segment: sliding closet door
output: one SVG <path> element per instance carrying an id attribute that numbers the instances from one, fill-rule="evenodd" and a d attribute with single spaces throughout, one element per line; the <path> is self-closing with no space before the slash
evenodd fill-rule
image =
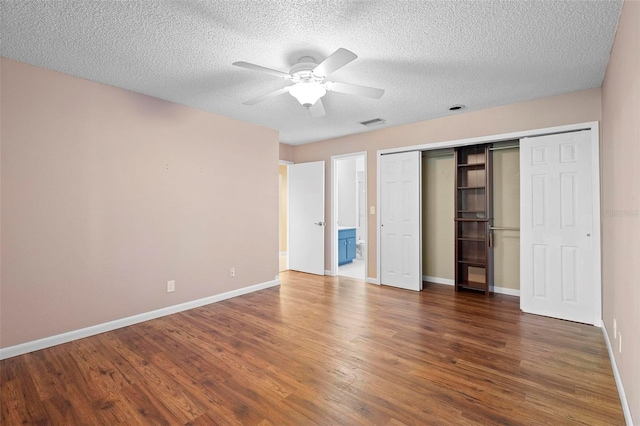
<path id="1" fill-rule="evenodd" d="M 421 152 L 410 152 L 384 155 L 380 157 L 380 181 L 381 185 L 380 216 L 381 284 L 418 291 L 422 289 L 421 264 L 421 192 L 420 188 L 421 174 Z"/>
<path id="2" fill-rule="evenodd" d="M 594 212 L 598 209 L 597 194 L 594 190 L 594 169 L 597 175 L 597 139 L 592 138 L 591 130 L 522 139 L 520 144 L 521 188 L 521 309 L 526 312 L 574 321 L 600 325 L 600 268 L 598 223 L 594 223 Z"/>

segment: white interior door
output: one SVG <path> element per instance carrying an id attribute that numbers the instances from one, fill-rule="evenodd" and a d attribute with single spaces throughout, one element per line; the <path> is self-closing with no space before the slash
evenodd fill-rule
<path id="1" fill-rule="evenodd" d="M 380 283 L 387 285 L 418 291 L 422 289 L 421 264 L 421 247 L 420 243 L 421 227 L 421 193 L 420 189 L 421 175 L 421 164 L 419 151 L 383 155 L 380 159 L 380 179 L 381 185 L 380 218 L 381 272 Z"/>
<path id="2" fill-rule="evenodd" d="M 594 223 L 593 151 L 591 131 L 584 131 L 521 139 L 520 146 L 521 186 L 521 309 L 525 312 L 585 323 L 599 325 L 600 281 L 599 256 L 594 256 L 594 244 L 598 243 L 594 237 L 594 229 L 600 225 Z"/>
<path id="3" fill-rule="evenodd" d="M 289 269 L 304 272 L 320 275 L 324 275 L 324 240 L 325 220 L 324 216 L 325 188 L 325 169 L 324 161 L 289 165 L 288 181 L 289 187 L 289 244 L 288 248 L 289 264 Z"/>

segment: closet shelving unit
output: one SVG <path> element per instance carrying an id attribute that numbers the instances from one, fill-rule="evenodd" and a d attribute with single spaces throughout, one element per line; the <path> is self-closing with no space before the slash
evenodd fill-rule
<path id="1" fill-rule="evenodd" d="M 456 188 L 455 207 L 455 291 L 470 290 L 481 292 L 488 296 L 493 292 L 493 257 L 491 229 L 493 223 L 491 158 L 489 145 L 477 145 L 479 146 L 460 147 L 455 149 L 455 161 L 456 169 L 455 184 Z"/>

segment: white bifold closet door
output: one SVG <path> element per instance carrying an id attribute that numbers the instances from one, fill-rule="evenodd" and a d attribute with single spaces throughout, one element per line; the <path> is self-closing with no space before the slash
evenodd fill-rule
<path id="1" fill-rule="evenodd" d="M 421 186 L 421 153 L 417 151 L 383 155 L 380 158 L 380 182 L 381 186 L 380 215 L 381 284 L 418 291 L 422 289 L 421 264 Z"/>
<path id="2" fill-rule="evenodd" d="M 600 304 L 599 256 L 594 256 L 594 246 L 600 242 L 595 238 L 594 209 L 594 153 L 597 162 L 597 146 L 594 150 L 591 130 L 582 131 L 521 139 L 520 146 L 521 187 L 521 287 L 520 298 L 522 311 L 573 321 L 599 325 L 601 312 Z"/>

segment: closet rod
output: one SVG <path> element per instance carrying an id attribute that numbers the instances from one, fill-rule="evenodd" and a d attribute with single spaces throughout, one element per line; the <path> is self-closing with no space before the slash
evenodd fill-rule
<path id="1" fill-rule="evenodd" d="M 505 146 L 491 147 L 490 150 L 491 151 L 507 149 L 515 148 L 519 148 L 519 145 L 508 145 L 510 146 Z"/>
<path id="2" fill-rule="evenodd" d="M 516 227 L 495 227 L 491 226 L 490 229 L 491 230 L 503 230 L 516 231 L 520 231 L 520 228 Z"/>

